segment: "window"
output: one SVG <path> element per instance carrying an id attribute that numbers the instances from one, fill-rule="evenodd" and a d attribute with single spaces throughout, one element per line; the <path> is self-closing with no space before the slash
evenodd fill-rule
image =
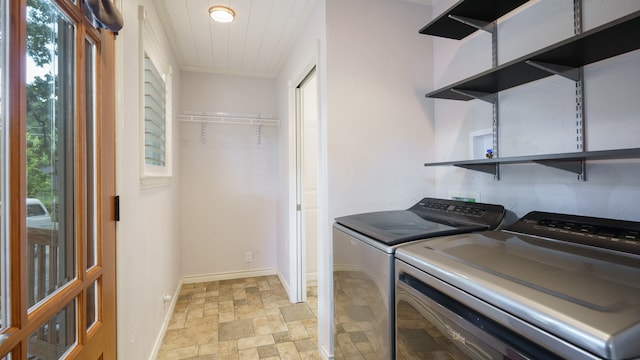
<path id="1" fill-rule="evenodd" d="M 140 16 L 141 66 L 141 116 L 141 173 L 142 185 L 145 186 L 165 183 L 172 176 L 171 161 L 171 118 L 172 109 L 171 104 L 171 68 L 167 63 L 165 54 L 162 50 L 150 24 L 146 19 L 144 8 L 140 6 L 139 11 Z"/>
<path id="2" fill-rule="evenodd" d="M 144 63 L 144 113 L 145 151 L 144 160 L 146 165 L 150 165 L 162 167 L 166 166 L 166 138 L 165 134 L 166 128 L 166 85 L 163 78 L 147 54 L 145 52 Z"/>

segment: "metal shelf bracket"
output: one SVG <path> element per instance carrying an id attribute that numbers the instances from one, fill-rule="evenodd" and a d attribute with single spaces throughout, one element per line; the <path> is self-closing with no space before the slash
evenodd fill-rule
<path id="1" fill-rule="evenodd" d="M 524 62 L 529 65 L 550 73 L 552 74 L 561 76 L 574 81 L 580 81 L 580 68 L 577 68 L 563 65 L 553 64 L 530 60 Z"/>
<path id="2" fill-rule="evenodd" d="M 551 167 L 570 172 L 574 173 L 582 177 L 584 173 L 584 166 L 585 162 L 584 159 L 571 159 L 569 160 L 536 160 L 532 161 L 532 162 Z"/>
<path id="3" fill-rule="evenodd" d="M 471 170 L 478 171 L 490 174 L 496 176 L 499 174 L 499 164 L 495 163 L 491 164 L 457 164 L 453 165 L 455 166 Z"/>
<path id="4" fill-rule="evenodd" d="M 479 30 L 483 30 L 487 32 L 492 33 L 496 30 L 496 26 L 495 22 L 489 22 L 481 20 L 469 18 L 461 16 L 453 15 L 448 15 L 448 17 L 459 22 L 472 27 Z"/>
<path id="5" fill-rule="evenodd" d="M 469 90 L 465 90 L 457 89 L 453 88 L 455 89 L 451 89 L 452 92 L 472 98 L 495 104 L 497 100 L 497 95 L 493 93 L 488 93 Z"/>

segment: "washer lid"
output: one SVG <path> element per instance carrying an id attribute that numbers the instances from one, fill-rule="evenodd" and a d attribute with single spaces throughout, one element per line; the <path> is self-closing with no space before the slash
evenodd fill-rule
<path id="1" fill-rule="evenodd" d="M 503 206 L 499 205 L 480 203 L 472 203 L 455 200 L 424 198 L 407 210 L 382 211 L 350 215 L 336 218 L 335 222 L 389 246 L 414 240 L 446 235 L 493 229 L 500 225 L 505 215 L 505 210 Z"/>
<path id="2" fill-rule="evenodd" d="M 640 271 L 640 260 L 638 256 L 525 235 L 488 231 L 478 233 L 457 235 L 416 242 L 400 246 L 395 253 L 397 258 L 426 272 L 555 336 L 604 358 L 615 359 L 634 358 L 640 356 Z M 536 340 L 548 346 L 543 338 Z"/>
<path id="3" fill-rule="evenodd" d="M 387 245 L 393 245 L 409 241 L 444 235 L 457 234 L 461 232 L 485 230 L 485 226 L 455 226 L 438 223 L 424 219 L 411 211 L 403 210 L 398 210 L 394 211 L 385 211 L 365 213 L 352 215 L 336 218 L 336 222 L 346 227 Z"/>

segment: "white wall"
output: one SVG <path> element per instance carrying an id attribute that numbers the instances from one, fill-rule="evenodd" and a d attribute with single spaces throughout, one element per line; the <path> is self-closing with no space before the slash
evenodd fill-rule
<path id="1" fill-rule="evenodd" d="M 435 181 L 432 170 L 422 165 L 433 157 L 433 109 L 423 95 L 433 82 L 430 37 L 418 34 L 418 30 L 427 23 L 431 16 L 431 7 L 412 3 L 383 0 L 365 0 L 345 1 L 329 0 L 326 11 L 326 116 L 328 180 L 328 222 L 320 225 L 329 229 L 335 217 L 360 212 L 408 208 L 423 197 L 434 193 Z M 319 300 L 320 341 L 321 345 L 328 347 L 332 336 L 327 319 L 331 319 L 331 279 L 320 277 L 331 273 L 331 241 L 323 243 L 320 264 L 330 266 L 319 270 Z"/>
<path id="2" fill-rule="evenodd" d="M 406 208 L 424 196 L 433 192 L 434 180 L 429 169 L 423 168 L 423 163 L 432 157 L 433 127 L 432 108 L 423 95 L 432 84 L 431 37 L 418 34 L 418 30 L 428 21 L 431 15 L 429 7 L 416 4 L 379 0 L 373 1 L 327 2 L 327 105 L 331 217 L 374 210 Z"/>
<path id="3" fill-rule="evenodd" d="M 587 162 L 587 182 L 582 182 L 572 173 L 533 164 L 501 166 L 501 181 L 495 181 L 491 175 L 450 167 L 437 168 L 437 196 L 445 197 L 461 193 L 479 197 L 479 201 L 502 204 L 519 216 L 537 210 L 634 220 L 640 220 L 638 206 L 640 195 L 638 160 Z M 573 82 L 558 75 L 499 93 L 500 136 L 500 156 L 514 156 L 576 151 L 575 129 L 575 87 Z M 636 51 L 585 67 L 584 91 L 585 95 L 586 150 L 599 150 L 640 147 L 638 115 L 640 111 L 637 95 L 640 91 L 640 52 Z M 499 63 L 503 63 L 573 35 L 573 10 L 571 2 L 542 0 L 532 2 L 499 21 Z M 481 101 L 428 100 L 434 104 L 436 116 L 435 147 L 437 161 L 469 159 L 469 133 L 491 127 L 492 119 L 491 105 Z M 491 39 L 489 33 L 478 32 L 463 41 L 434 39 L 434 65 L 437 88 L 491 67 Z M 632 0 L 622 1 L 584 0 L 584 31 L 640 9 L 640 3 Z"/>
<path id="4" fill-rule="evenodd" d="M 117 53 L 117 99 L 118 103 L 117 154 L 117 191 L 121 198 L 121 220 L 117 226 L 117 328 L 118 358 L 135 360 L 151 358 L 165 321 L 169 315 L 170 306 L 163 301 L 163 295 L 168 294 L 173 296 L 180 281 L 180 261 L 178 194 L 180 169 L 178 163 L 174 162 L 174 176 L 168 184 L 142 190 L 140 181 L 139 156 L 141 142 L 139 112 L 141 104 L 139 100 L 139 72 L 138 5 L 144 5 L 162 51 L 167 57 L 167 62 L 177 68 L 151 0 L 130 0 L 122 2 L 121 10 L 126 24 L 116 39 Z M 180 80 L 179 72 L 173 71 L 173 103 L 175 108 Z M 179 138 L 179 127 L 174 123 L 173 139 Z M 173 152 L 175 157 L 179 156 L 179 149 L 174 141 Z"/>
<path id="5" fill-rule="evenodd" d="M 313 15 L 278 77 L 278 107 L 281 114 L 291 107 L 289 92 L 314 63 L 318 65 L 318 78 L 320 90 L 320 201 L 319 206 L 320 216 L 318 244 L 319 344 L 323 357 L 332 354 L 331 226 L 335 217 L 351 213 L 408 207 L 421 198 L 434 192 L 433 170 L 424 168 L 422 164 L 433 157 L 430 145 L 433 141 L 433 109 L 423 95 L 432 83 L 431 38 L 417 34 L 419 30 L 431 17 L 431 7 L 412 3 L 384 0 L 368 0 L 348 1 L 327 0 L 319 1 Z M 280 185 L 281 199 L 279 217 L 278 268 L 289 280 L 289 240 L 292 235 L 290 216 L 294 204 L 290 196 L 292 183 L 295 179 L 291 161 L 293 116 L 289 116 L 287 123 L 281 127 L 282 148 L 280 154 L 282 176 L 289 181 Z M 286 135 L 290 142 L 283 142 Z"/>
<path id="6" fill-rule="evenodd" d="M 180 207 L 182 262 L 182 274 L 187 277 L 222 276 L 232 274 L 236 276 L 252 276 L 261 271 L 276 273 L 276 223 L 278 171 L 277 152 L 279 140 L 277 126 L 262 126 L 259 134 L 257 125 L 207 124 L 203 135 L 202 123 L 181 122 L 181 200 Z M 259 114 L 276 116 L 275 80 L 269 79 L 187 72 L 183 72 L 180 105 L 181 111 L 216 112 L 239 114 Z M 245 254 L 249 250 L 253 255 L 253 262 L 245 263 Z"/>
<path id="7" fill-rule="evenodd" d="M 317 76 L 321 87 L 324 82 L 324 60 L 321 54 L 321 47 L 324 42 L 324 0 L 317 0 L 316 4 L 309 17 L 304 28 L 299 32 L 295 43 L 292 48 L 276 79 L 277 109 L 282 121 L 279 131 L 279 145 L 278 156 L 280 181 L 278 185 L 277 234 L 277 267 L 286 288 L 291 289 L 291 281 L 290 242 L 295 236 L 295 223 L 290 220 L 291 213 L 295 210 L 295 192 L 296 171 L 294 158 L 295 154 L 295 105 L 293 101 L 295 87 L 299 84 L 313 67 L 317 66 Z M 326 121 L 320 118 L 320 122 Z"/>

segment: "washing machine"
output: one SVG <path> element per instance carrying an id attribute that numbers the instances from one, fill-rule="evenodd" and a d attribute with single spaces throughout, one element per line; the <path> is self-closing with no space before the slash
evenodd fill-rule
<path id="1" fill-rule="evenodd" d="M 504 207 L 499 205 L 432 198 L 424 198 L 406 210 L 381 211 L 349 215 L 336 218 L 333 228 L 334 339 L 334 354 L 336 359 L 358 356 L 369 359 L 395 359 L 394 253 L 398 246 L 416 240 L 448 235 L 495 229 L 501 225 L 505 215 Z"/>

